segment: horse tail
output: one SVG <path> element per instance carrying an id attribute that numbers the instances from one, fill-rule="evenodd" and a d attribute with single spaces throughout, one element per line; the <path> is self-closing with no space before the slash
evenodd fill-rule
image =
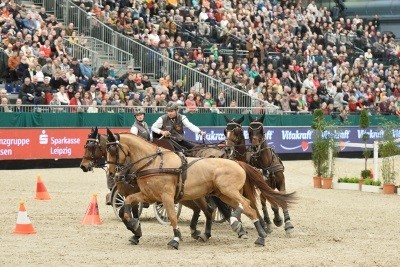
<path id="1" fill-rule="evenodd" d="M 290 204 L 294 204 L 296 200 L 295 192 L 289 193 L 283 193 L 274 190 L 267 185 L 262 174 L 258 172 L 255 168 L 248 164 L 247 163 L 238 161 L 237 163 L 245 170 L 246 174 L 246 185 L 247 181 L 252 187 L 256 187 L 261 191 L 261 195 L 272 205 L 276 205 L 286 209 Z"/>

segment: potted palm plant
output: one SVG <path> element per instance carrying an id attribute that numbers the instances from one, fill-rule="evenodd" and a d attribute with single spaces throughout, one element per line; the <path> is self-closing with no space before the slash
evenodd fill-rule
<path id="1" fill-rule="evenodd" d="M 379 146 L 379 153 L 382 158 L 382 163 L 381 170 L 383 185 L 383 192 L 386 194 L 394 194 L 395 190 L 395 182 L 397 173 L 395 170 L 395 156 L 399 154 L 399 149 L 395 140 L 393 136 L 393 132 L 394 126 L 391 122 L 384 126 L 384 131 L 383 140 Z"/>
<path id="2" fill-rule="evenodd" d="M 313 113 L 313 119 L 312 126 L 313 130 L 312 159 L 313 164 L 315 172 L 314 181 L 314 187 L 327 189 L 332 187 L 332 183 L 333 169 L 330 164 L 333 160 L 330 160 L 330 152 L 335 150 L 333 140 L 327 131 L 328 126 L 324 119 L 323 111 L 320 109 L 316 109 Z"/>
<path id="3" fill-rule="evenodd" d="M 365 169 L 361 171 L 361 179 L 359 179 L 359 185 L 360 191 L 362 186 L 364 182 L 364 180 L 371 177 L 371 171 L 367 169 L 367 161 L 371 154 L 371 151 L 367 149 L 367 142 L 369 138 L 369 134 L 365 133 L 364 133 L 362 137 L 362 139 L 364 143 L 364 147 L 363 154 L 365 161 L 364 168 Z M 361 129 L 367 129 L 370 125 L 370 121 L 368 113 L 368 112 L 365 108 L 361 110 L 360 117 L 360 122 L 359 124 Z"/>

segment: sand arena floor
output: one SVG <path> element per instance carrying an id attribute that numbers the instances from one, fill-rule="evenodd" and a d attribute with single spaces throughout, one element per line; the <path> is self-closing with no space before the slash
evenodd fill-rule
<path id="1" fill-rule="evenodd" d="M 184 239 L 178 251 L 168 250 L 166 245 L 172 236 L 172 228 L 157 223 L 152 209 L 145 209 L 142 216 L 143 237 L 139 246 L 129 244 L 128 239 L 131 235 L 116 218 L 110 206 L 106 206 L 104 201 L 107 191 L 104 172 L 99 169 L 92 173 L 83 173 L 79 168 L 6 171 L 0 171 L 0 182 L 2 194 L 0 201 L 0 265 L 7 266 L 47 265 L 104 266 L 118 265 L 163 266 L 350 266 L 397 266 L 400 261 L 400 228 L 400 196 L 341 190 L 324 190 L 312 188 L 313 169 L 310 161 L 285 161 L 285 171 L 288 191 L 296 191 L 299 198 L 298 204 L 291 208 L 290 212 L 296 232 L 290 237 L 285 236 L 283 228 L 277 228 L 267 237 L 266 247 L 255 247 L 256 231 L 248 218 L 243 217 L 244 226 L 249 230 L 249 239 L 245 240 L 238 239 L 227 223 L 213 225 L 213 234 L 208 243 L 200 243 L 191 239 L 188 224 L 191 214 L 189 209 L 183 208 L 180 221 L 180 226 Z M 12 234 L 16 221 L 20 198 L 24 199 L 28 215 L 37 231 L 36 235 L 16 235 Z M 98 193 L 100 217 L 103 223 L 97 226 L 80 225 L 94 191 Z M 338 175 L 358 175 L 363 166 L 363 159 L 338 159 L 336 163 Z M 34 200 L 36 184 L 36 177 L 40 174 L 52 198 L 49 202 Z M 204 230 L 204 217 L 201 216 L 199 229 Z"/>

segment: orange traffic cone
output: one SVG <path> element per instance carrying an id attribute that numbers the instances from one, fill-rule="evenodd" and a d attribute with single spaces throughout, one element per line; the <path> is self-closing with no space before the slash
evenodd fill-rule
<path id="1" fill-rule="evenodd" d="M 46 187 L 41 179 L 40 175 L 38 175 L 37 178 L 36 195 L 35 199 L 42 200 L 50 200 L 50 196 L 46 188 Z"/>
<path id="2" fill-rule="evenodd" d="M 82 224 L 88 225 L 92 225 L 94 224 L 96 225 L 101 224 L 101 220 L 99 214 L 97 198 L 97 194 L 93 194 L 91 201 L 84 217 L 81 223 Z"/>
<path id="3" fill-rule="evenodd" d="M 27 214 L 27 212 L 25 208 L 24 202 L 22 199 L 20 202 L 19 212 L 18 213 L 16 225 L 14 229 L 14 233 L 17 234 L 35 234 L 36 232 L 34 229 L 32 224 Z"/>

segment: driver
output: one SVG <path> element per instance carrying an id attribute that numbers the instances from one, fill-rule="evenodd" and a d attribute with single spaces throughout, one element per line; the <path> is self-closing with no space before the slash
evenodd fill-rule
<path id="1" fill-rule="evenodd" d="M 130 130 L 130 131 L 132 134 L 137 135 L 147 140 L 148 141 L 152 141 L 152 137 L 150 131 L 150 130 L 147 124 L 144 120 L 145 114 L 145 110 L 141 107 L 139 108 L 138 108 L 134 111 L 135 121 Z"/>
<path id="2" fill-rule="evenodd" d="M 179 105 L 173 102 L 169 102 L 166 107 L 167 114 L 160 116 L 152 126 L 151 129 L 153 132 L 157 134 L 167 138 L 171 138 L 174 142 L 172 142 L 174 146 L 178 151 L 182 151 L 182 148 L 190 149 L 194 147 L 193 144 L 185 140 L 183 128 L 185 126 L 194 133 L 203 136 L 207 133 L 203 131 L 189 121 L 187 117 L 178 113 Z"/>

